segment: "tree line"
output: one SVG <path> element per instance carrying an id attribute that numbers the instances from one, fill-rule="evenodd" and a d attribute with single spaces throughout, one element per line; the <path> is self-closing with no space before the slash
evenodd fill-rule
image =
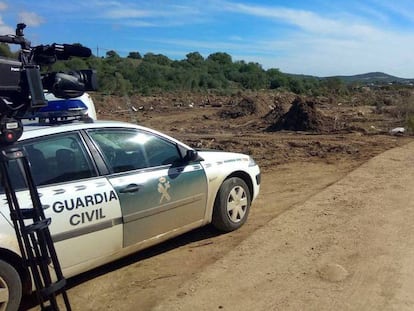
<path id="1" fill-rule="evenodd" d="M 347 92 L 347 86 L 338 78 L 329 78 L 323 79 L 305 76 L 296 76 L 283 73 L 278 69 L 263 69 L 259 63 L 241 61 L 234 61 L 229 54 L 222 52 L 214 53 L 205 58 L 198 52 L 187 53 L 185 60 L 172 60 L 161 54 L 147 53 L 143 56 L 138 52 L 130 52 L 127 57 L 122 57 L 114 51 L 108 51 L 104 57 L 96 57 L 82 58 L 74 57 L 66 61 L 58 61 L 48 69 L 54 71 L 66 71 L 92 68 L 97 70 L 99 91 L 105 94 L 123 95 L 137 93 L 147 95 L 156 93 L 180 91 L 201 92 L 208 92 L 212 91 L 224 93 L 242 90 L 280 89 L 290 91 L 299 94 L 318 95 L 330 93 L 338 94 Z M 0 56 L 12 58 L 16 58 L 16 53 L 11 52 L 8 45 L 1 43 L 0 48 Z"/>

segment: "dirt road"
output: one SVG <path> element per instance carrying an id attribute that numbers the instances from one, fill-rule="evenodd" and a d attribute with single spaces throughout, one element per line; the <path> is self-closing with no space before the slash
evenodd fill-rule
<path id="1" fill-rule="evenodd" d="M 414 310 L 414 228 L 412 221 L 414 214 L 413 190 L 414 186 L 414 142 L 403 147 L 394 149 L 374 158 L 338 182 L 301 204 L 284 213 L 256 232 L 228 254 L 183 285 L 172 292 L 169 298 L 162 301 L 154 310 L 364 310 Z"/>

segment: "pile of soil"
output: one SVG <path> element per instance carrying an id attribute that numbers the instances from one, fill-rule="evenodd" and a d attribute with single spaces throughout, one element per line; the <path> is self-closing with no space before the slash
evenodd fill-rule
<path id="1" fill-rule="evenodd" d="M 257 110 L 257 105 L 254 99 L 253 99 L 249 97 L 243 97 L 238 103 L 234 104 L 233 104 L 228 108 L 223 109 L 219 112 L 219 116 L 224 119 L 234 119 L 255 114 Z"/>
<path id="2" fill-rule="evenodd" d="M 328 131 L 331 123 L 329 119 L 320 112 L 317 108 L 318 103 L 313 100 L 307 100 L 300 97 L 297 97 L 293 102 L 288 112 L 281 116 L 280 115 L 280 107 L 277 111 L 271 112 L 267 115 L 267 119 L 272 116 L 276 118 L 272 124 L 267 129 L 267 131 L 276 131 L 285 130 L 300 131 L 323 132 Z"/>
<path id="3" fill-rule="evenodd" d="M 263 118 L 263 119 L 272 124 L 279 120 L 286 114 L 286 110 L 283 105 L 283 104 L 280 103 L 275 101 L 275 103 L 272 110 L 269 111 Z"/>

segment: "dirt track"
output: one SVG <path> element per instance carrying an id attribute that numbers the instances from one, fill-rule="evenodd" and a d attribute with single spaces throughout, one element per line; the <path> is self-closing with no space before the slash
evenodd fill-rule
<path id="1" fill-rule="evenodd" d="M 414 203 L 412 191 L 414 184 L 414 142 L 403 147 L 391 150 L 371 160 L 335 184 L 281 215 L 256 232 L 228 254 L 196 276 L 190 281 L 171 293 L 172 297 L 162 302 L 154 310 L 378 310 L 412 310 L 414 306 L 413 292 L 414 286 L 414 228 L 411 220 L 414 216 Z"/>

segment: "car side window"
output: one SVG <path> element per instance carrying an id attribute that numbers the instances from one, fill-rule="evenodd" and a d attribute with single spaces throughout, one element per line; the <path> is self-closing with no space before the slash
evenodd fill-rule
<path id="1" fill-rule="evenodd" d="M 73 181 L 96 176 L 96 172 L 86 151 L 85 147 L 78 134 L 74 133 L 49 136 L 29 142 L 22 144 L 30 163 L 32 175 L 36 185 L 44 185 L 61 182 Z"/>
<path id="2" fill-rule="evenodd" d="M 173 164 L 182 159 L 178 151 L 176 144 L 169 142 L 158 137 L 154 136 L 145 144 L 145 149 L 148 156 L 149 165 L 152 167 Z"/>
<path id="3" fill-rule="evenodd" d="M 107 164 L 114 173 L 146 168 L 151 167 L 171 164 L 181 158 L 175 144 L 172 143 L 152 134 L 136 130 L 122 129 L 96 129 L 88 132 L 101 151 Z"/>

